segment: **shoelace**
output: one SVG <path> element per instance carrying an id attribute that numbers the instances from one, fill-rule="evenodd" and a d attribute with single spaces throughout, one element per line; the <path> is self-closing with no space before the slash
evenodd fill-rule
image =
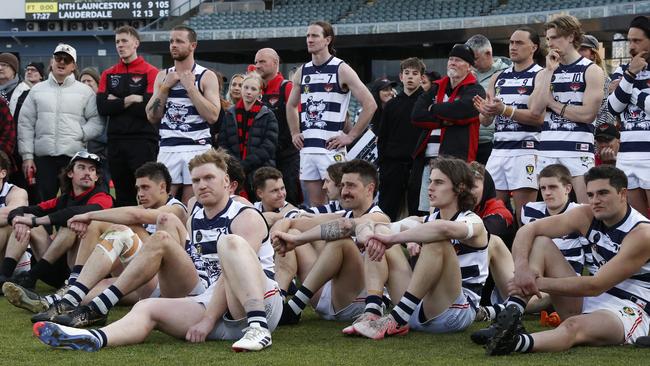
<path id="1" fill-rule="evenodd" d="M 248 326 L 241 331 L 245 333 L 243 337 L 244 339 L 252 341 L 262 333 L 262 329 Z"/>

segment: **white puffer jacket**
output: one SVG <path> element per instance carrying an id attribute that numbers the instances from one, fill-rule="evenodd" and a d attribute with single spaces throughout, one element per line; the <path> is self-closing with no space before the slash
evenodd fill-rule
<path id="1" fill-rule="evenodd" d="M 104 122 L 99 116 L 96 103 L 96 96 L 91 88 L 75 79 L 73 75 L 68 76 L 60 86 L 56 80 L 50 72 L 48 79 L 35 85 L 29 93 L 22 107 L 18 123 L 18 148 L 23 160 L 31 160 L 35 156 L 54 156 L 65 155 L 72 156 L 77 152 L 85 148 L 86 142 L 100 135 L 104 128 Z"/>

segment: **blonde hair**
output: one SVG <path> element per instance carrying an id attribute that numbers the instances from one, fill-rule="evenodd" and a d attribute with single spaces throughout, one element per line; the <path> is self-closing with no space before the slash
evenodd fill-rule
<path id="1" fill-rule="evenodd" d="M 211 149 L 203 153 L 196 156 L 189 161 L 189 170 L 191 171 L 197 167 L 202 165 L 209 164 L 214 164 L 218 168 L 222 170 L 227 173 L 227 156 L 225 151 L 221 149 L 217 150 Z"/>
<path id="2" fill-rule="evenodd" d="M 243 82 L 242 80 L 242 85 L 248 80 L 256 80 L 260 89 L 260 92 L 265 86 L 265 82 L 260 75 L 256 72 L 250 72 L 245 76 Z"/>
<path id="3" fill-rule="evenodd" d="M 575 17 L 571 15 L 563 14 L 560 14 L 553 16 L 551 20 L 545 24 L 545 31 L 552 28 L 556 29 L 557 35 L 564 37 L 573 36 L 573 41 L 572 43 L 575 49 L 579 49 L 583 38 L 584 33 L 582 30 L 580 21 Z"/>

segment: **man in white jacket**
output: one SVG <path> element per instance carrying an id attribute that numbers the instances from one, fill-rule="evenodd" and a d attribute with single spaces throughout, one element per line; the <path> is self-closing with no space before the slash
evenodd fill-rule
<path id="1" fill-rule="evenodd" d="M 74 74 L 76 67 L 76 51 L 71 45 L 59 44 L 54 51 L 51 61 L 51 72 L 47 80 L 34 86 L 26 98 L 18 120 L 18 144 L 19 152 L 23 159 L 23 172 L 28 179 L 34 177 L 41 200 L 46 200 L 55 197 L 59 189 L 58 175 L 61 169 L 65 167 L 76 152 L 85 148 L 86 142 L 98 136 L 104 129 L 104 123 L 98 115 L 95 95 L 91 88 L 76 80 Z"/>

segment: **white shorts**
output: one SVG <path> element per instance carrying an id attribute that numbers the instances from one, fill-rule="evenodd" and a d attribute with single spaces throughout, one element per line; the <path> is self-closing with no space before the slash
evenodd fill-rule
<path id="1" fill-rule="evenodd" d="M 633 345 L 638 337 L 648 335 L 650 320 L 650 316 L 635 303 L 629 300 L 624 300 L 611 295 L 607 293 L 594 297 L 584 297 L 582 313 L 591 313 L 598 310 L 605 310 L 609 311 L 618 317 L 622 324 L 624 329 L 624 343 Z"/>
<path id="2" fill-rule="evenodd" d="M 527 188 L 538 189 L 536 165 L 536 155 L 532 154 L 527 155 L 513 156 L 497 156 L 491 155 L 488 160 L 486 165 L 486 169 L 490 174 L 497 190 L 508 191 L 512 191 L 523 188 Z"/>
<path id="3" fill-rule="evenodd" d="M 594 159 L 593 155 L 587 155 L 580 157 L 569 157 L 563 158 L 551 157 L 537 156 L 537 174 L 545 167 L 552 164 L 561 164 L 568 168 L 572 177 L 581 176 L 585 174 L 590 168 L 594 167 Z"/>
<path id="4" fill-rule="evenodd" d="M 278 284 L 273 280 L 266 277 L 264 300 L 265 310 L 268 329 L 272 332 L 277 326 L 280 320 L 282 314 L 283 304 Z M 243 330 L 248 327 L 247 321 L 246 317 L 239 319 L 232 319 L 228 311 L 216 324 L 207 337 L 208 340 L 238 340 L 244 335 Z M 194 300 L 207 307 L 213 293 L 214 283 L 203 294 L 193 297 Z"/>
<path id="5" fill-rule="evenodd" d="M 443 333 L 458 332 L 466 329 L 473 323 L 476 317 L 476 310 L 470 304 L 466 291 L 470 291 L 463 288 L 459 296 L 449 308 L 439 315 L 424 322 L 420 322 L 419 318 L 423 302 L 419 303 L 409 320 L 409 326 L 414 330 L 432 333 Z"/>
<path id="6" fill-rule="evenodd" d="M 327 167 L 335 163 L 346 161 L 346 154 L 345 149 L 341 151 L 334 151 L 320 154 L 316 153 L 300 153 L 300 174 L 299 179 L 304 181 L 323 180 L 327 173 Z"/>
<path id="7" fill-rule="evenodd" d="M 650 160 L 638 160 L 634 161 L 626 160 L 617 160 L 616 167 L 622 170 L 626 175 L 628 179 L 628 189 L 636 189 L 640 188 L 646 190 L 650 190 Z"/>
<path id="8" fill-rule="evenodd" d="M 187 146 L 187 150 L 181 151 L 165 151 L 161 148 L 156 161 L 163 163 L 168 169 L 172 179 L 172 184 L 178 184 L 191 185 L 191 178 L 188 164 L 190 160 L 196 156 L 205 152 L 211 149 L 210 145 L 199 145 L 195 146 Z"/>
<path id="9" fill-rule="evenodd" d="M 366 291 L 364 289 L 352 303 L 336 312 L 332 303 L 332 282 L 328 281 L 322 288 L 321 295 L 317 304 L 315 311 L 322 319 L 326 320 L 343 321 L 348 322 L 355 319 L 364 312 L 365 306 Z"/>

